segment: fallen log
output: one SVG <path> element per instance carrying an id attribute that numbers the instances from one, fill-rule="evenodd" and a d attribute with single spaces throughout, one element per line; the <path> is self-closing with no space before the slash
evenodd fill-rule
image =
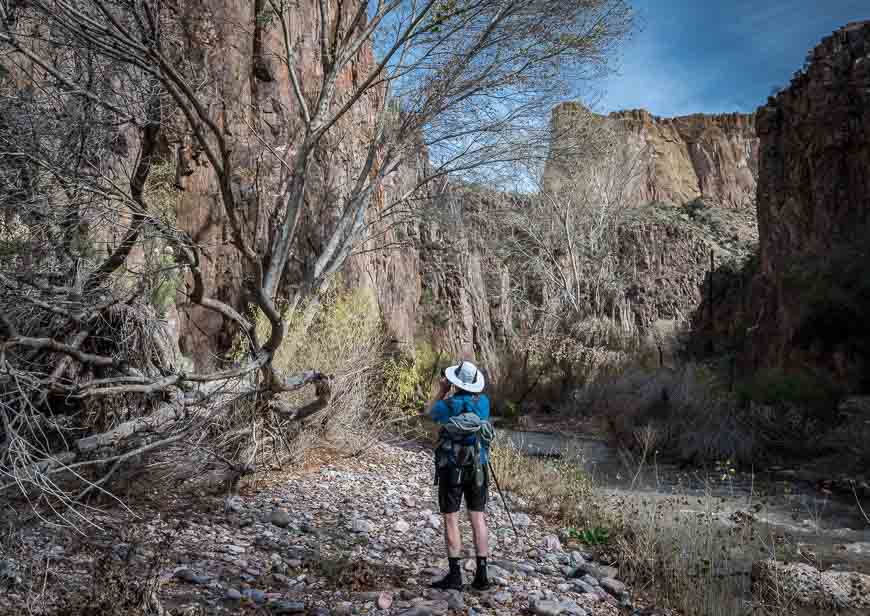
<path id="1" fill-rule="evenodd" d="M 184 407 L 174 403 L 164 403 L 157 410 L 147 415 L 125 422 L 106 432 L 82 438 L 76 441 L 76 447 L 80 453 L 88 453 L 100 448 L 114 445 L 140 432 L 148 430 L 156 431 L 165 424 L 173 422 L 186 416 Z"/>

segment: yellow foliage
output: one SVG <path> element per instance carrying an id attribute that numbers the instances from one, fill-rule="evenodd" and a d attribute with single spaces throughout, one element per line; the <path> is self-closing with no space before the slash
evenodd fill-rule
<path id="1" fill-rule="evenodd" d="M 373 360 L 380 356 L 383 328 L 373 291 L 366 289 L 343 290 L 340 281 L 336 281 L 320 298 L 311 300 L 291 314 L 284 313 L 287 324 L 287 330 L 282 344 L 276 352 L 272 363 L 278 371 L 290 373 L 311 369 L 330 374 L 340 373 L 352 358 L 357 358 L 363 353 L 371 354 Z M 257 309 L 255 317 L 258 340 L 267 340 L 271 333 L 271 325 L 261 310 Z M 238 349 L 244 348 L 237 344 Z"/>
<path id="2" fill-rule="evenodd" d="M 390 358 L 384 363 L 383 374 L 384 381 L 382 403 L 388 406 L 412 413 L 418 411 L 426 401 L 430 394 L 428 390 L 437 377 L 438 363 L 439 358 L 428 343 L 419 343 L 416 348 L 413 357 Z"/>

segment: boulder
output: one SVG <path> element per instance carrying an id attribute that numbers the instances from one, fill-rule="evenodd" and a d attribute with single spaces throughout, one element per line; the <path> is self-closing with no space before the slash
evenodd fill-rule
<path id="1" fill-rule="evenodd" d="M 787 606 L 793 616 L 814 616 L 820 613 L 836 614 L 840 616 L 854 616 L 870 614 L 870 576 L 853 572 L 821 571 L 807 564 L 767 560 L 754 563 L 751 572 L 753 599 L 772 610 Z"/>
<path id="2" fill-rule="evenodd" d="M 292 520 L 289 514 L 285 510 L 275 508 L 272 512 L 270 516 L 270 522 L 274 525 L 280 528 L 285 528 L 289 526 Z"/>
<path id="3" fill-rule="evenodd" d="M 625 584 L 613 578 L 608 577 L 600 580 L 600 586 L 612 595 L 619 598 L 623 594 L 626 592 L 626 588 Z"/>

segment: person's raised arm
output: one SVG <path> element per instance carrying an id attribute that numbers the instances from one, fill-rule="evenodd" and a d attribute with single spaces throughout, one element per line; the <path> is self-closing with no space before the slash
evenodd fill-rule
<path id="1" fill-rule="evenodd" d="M 438 391 L 428 403 L 424 407 L 421 411 L 421 415 L 431 419 L 433 407 L 447 396 L 451 387 L 451 383 L 446 378 L 442 377 L 439 382 L 439 387 Z"/>

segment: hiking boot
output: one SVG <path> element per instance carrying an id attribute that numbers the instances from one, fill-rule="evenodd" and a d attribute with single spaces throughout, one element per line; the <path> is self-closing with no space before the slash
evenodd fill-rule
<path id="1" fill-rule="evenodd" d="M 430 587 L 440 590 L 462 590 L 463 586 L 461 572 L 457 571 L 450 571 L 445 577 L 432 583 Z"/>
<path id="2" fill-rule="evenodd" d="M 484 591 L 490 588 L 491 585 L 489 580 L 487 571 L 486 567 L 482 568 L 478 568 L 474 579 L 472 583 L 472 587 L 476 590 L 480 591 Z"/>
<path id="3" fill-rule="evenodd" d="M 440 590 L 462 590 L 462 577 L 459 558 L 451 557 L 449 560 L 449 573 L 442 579 L 432 583 L 431 587 Z"/>

